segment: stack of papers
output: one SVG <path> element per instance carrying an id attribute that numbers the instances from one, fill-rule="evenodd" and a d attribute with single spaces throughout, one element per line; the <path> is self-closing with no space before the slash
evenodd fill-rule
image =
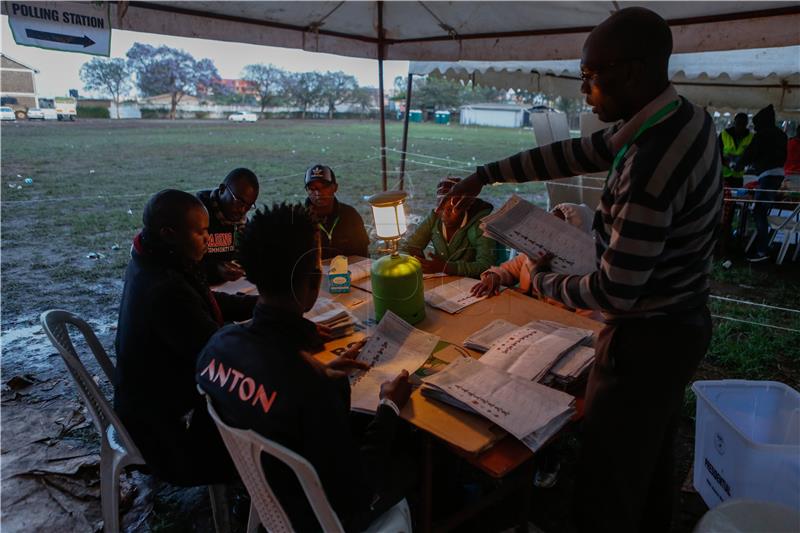
<path id="1" fill-rule="evenodd" d="M 351 406 L 353 410 L 371 413 L 376 412 L 379 402 L 379 391 L 382 383 L 394 379 L 403 369 L 413 374 L 428 359 L 439 340 L 438 336 L 424 332 L 413 327 L 391 311 L 386 311 L 383 318 L 359 353 L 358 360 L 368 362 L 370 369 L 350 375 L 351 395 Z"/>
<path id="2" fill-rule="evenodd" d="M 349 264 L 347 269 L 349 270 L 351 283 L 359 280 L 368 279 L 371 274 L 371 259 L 364 259 L 357 262 Z M 323 266 L 323 273 L 327 276 L 330 272 L 330 265 Z"/>
<path id="3" fill-rule="evenodd" d="M 496 319 L 483 328 L 472 334 L 463 341 L 463 346 L 480 352 L 487 352 L 495 342 L 504 336 L 520 327 L 506 320 Z"/>
<path id="4" fill-rule="evenodd" d="M 483 218 L 480 226 L 485 235 L 534 259 L 544 252 L 553 254 L 552 266 L 553 272 L 582 275 L 596 270 L 596 253 L 592 236 L 515 195 L 498 210 Z"/>
<path id="5" fill-rule="evenodd" d="M 453 405 L 479 414 L 492 421 L 519 439 L 533 451 L 537 450 L 553 435 L 566 424 L 574 413 L 574 397 L 564 393 L 513 375 L 470 358 L 461 358 L 449 364 L 445 370 L 424 379 L 422 392 L 427 396 L 441 399 Z"/>
<path id="6" fill-rule="evenodd" d="M 439 286 L 429 291 L 426 291 L 424 296 L 426 303 L 452 314 L 459 312 L 470 305 L 487 298 L 487 296 L 476 297 L 471 295 L 470 290 L 479 281 L 471 278 L 459 278 L 458 280 Z"/>
<path id="7" fill-rule="evenodd" d="M 357 320 L 344 305 L 324 297 L 319 297 L 311 310 L 304 314 L 305 318 L 317 324 L 330 328 L 332 338 L 339 338 L 348 336 L 354 333 Z"/>
<path id="8" fill-rule="evenodd" d="M 551 369 L 550 374 L 551 379 L 561 384 L 569 384 L 582 377 L 589 369 L 594 361 L 595 351 L 591 346 L 579 345 L 572 349 L 559 360 Z"/>

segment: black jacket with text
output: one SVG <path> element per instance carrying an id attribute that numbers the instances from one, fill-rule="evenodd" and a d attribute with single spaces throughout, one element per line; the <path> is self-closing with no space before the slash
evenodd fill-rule
<path id="1" fill-rule="evenodd" d="M 224 282 L 217 270 L 217 264 L 236 259 L 238 234 L 244 226 L 245 220 L 233 222 L 226 219 L 219 206 L 218 189 L 211 189 L 197 192 L 196 196 L 205 206 L 209 215 L 209 239 L 208 250 L 202 262 L 203 268 L 209 283 L 215 285 Z"/>

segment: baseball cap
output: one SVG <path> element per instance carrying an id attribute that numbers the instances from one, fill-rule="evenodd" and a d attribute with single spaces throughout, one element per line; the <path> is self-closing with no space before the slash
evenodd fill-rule
<path id="1" fill-rule="evenodd" d="M 328 184 L 336 184 L 336 178 L 333 170 L 329 167 L 324 165 L 316 164 L 307 169 L 305 176 L 305 185 L 308 186 L 313 181 L 322 181 Z"/>

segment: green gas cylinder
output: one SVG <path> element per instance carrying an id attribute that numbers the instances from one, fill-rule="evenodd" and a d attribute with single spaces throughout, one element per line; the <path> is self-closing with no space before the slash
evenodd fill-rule
<path id="1" fill-rule="evenodd" d="M 405 254 L 400 253 L 385 256 L 371 263 L 371 282 L 375 311 L 376 321 L 380 322 L 386 310 L 390 310 L 410 324 L 416 324 L 425 318 L 424 290 L 421 263 L 415 258 Z"/>

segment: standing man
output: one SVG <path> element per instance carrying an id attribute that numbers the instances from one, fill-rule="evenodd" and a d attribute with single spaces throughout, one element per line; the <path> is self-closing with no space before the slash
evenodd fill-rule
<path id="1" fill-rule="evenodd" d="M 722 131 L 719 136 L 719 144 L 722 155 L 722 171 L 724 186 L 732 188 L 742 188 L 744 171 L 733 169 L 753 139 L 753 134 L 748 127 L 748 117 L 746 113 L 737 113 L 734 118 L 732 126 Z M 734 203 L 730 201 L 724 201 L 722 224 L 722 242 L 724 246 L 730 238 L 733 215 Z M 726 200 L 732 198 L 730 191 L 726 190 L 724 196 Z"/>
<path id="2" fill-rule="evenodd" d="M 248 168 L 237 168 L 229 172 L 217 189 L 199 191 L 196 196 L 206 208 L 209 214 L 209 242 L 208 251 L 203 261 L 203 268 L 209 283 L 213 285 L 229 281 L 236 281 L 244 275 L 242 268 L 235 262 L 237 237 L 246 222 L 246 214 L 256 203 L 259 192 L 259 183 L 256 175 Z"/>
<path id="3" fill-rule="evenodd" d="M 364 227 L 363 219 L 352 206 L 339 202 L 335 195 L 338 189 L 336 177 L 332 169 L 324 165 L 316 164 L 307 169 L 305 176 L 305 188 L 308 194 L 306 206 L 311 212 L 321 233 L 322 259 L 328 259 L 339 255 L 368 257 L 369 238 Z"/>
<path id="4" fill-rule="evenodd" d="M 545 261 L 531 272 L 534 291 L 574 308 L 601 310 L 607 323 L 596 342 L 596 360 L 587 385 L 582 455 L 577 485 L 575 517 L 581 531 L 660 532 L 669 530 L 673 497 L 673 439 L 687 384 L 708 347 L 711 335 L 711 322 L 707 304 L 712 257 L 722 205 L 721 161 L 712 118 L 701 108 L 678 96 L 667 75 L 673 39 L 669 27 L 659 15 L 641 7 L 618 10 L 592 31 L 584 44 L 581 63 L 582 93 L 602 121 L 620 123 L 585 138 L 558 142 L 479 167 L 476 172 L 454 187 L 451 195 L 470 200 L 488 183 L 541 180 L 609 170 L 593 226 L 596 234 L 597 270 L 583 276 L 549 273 Z"/>

